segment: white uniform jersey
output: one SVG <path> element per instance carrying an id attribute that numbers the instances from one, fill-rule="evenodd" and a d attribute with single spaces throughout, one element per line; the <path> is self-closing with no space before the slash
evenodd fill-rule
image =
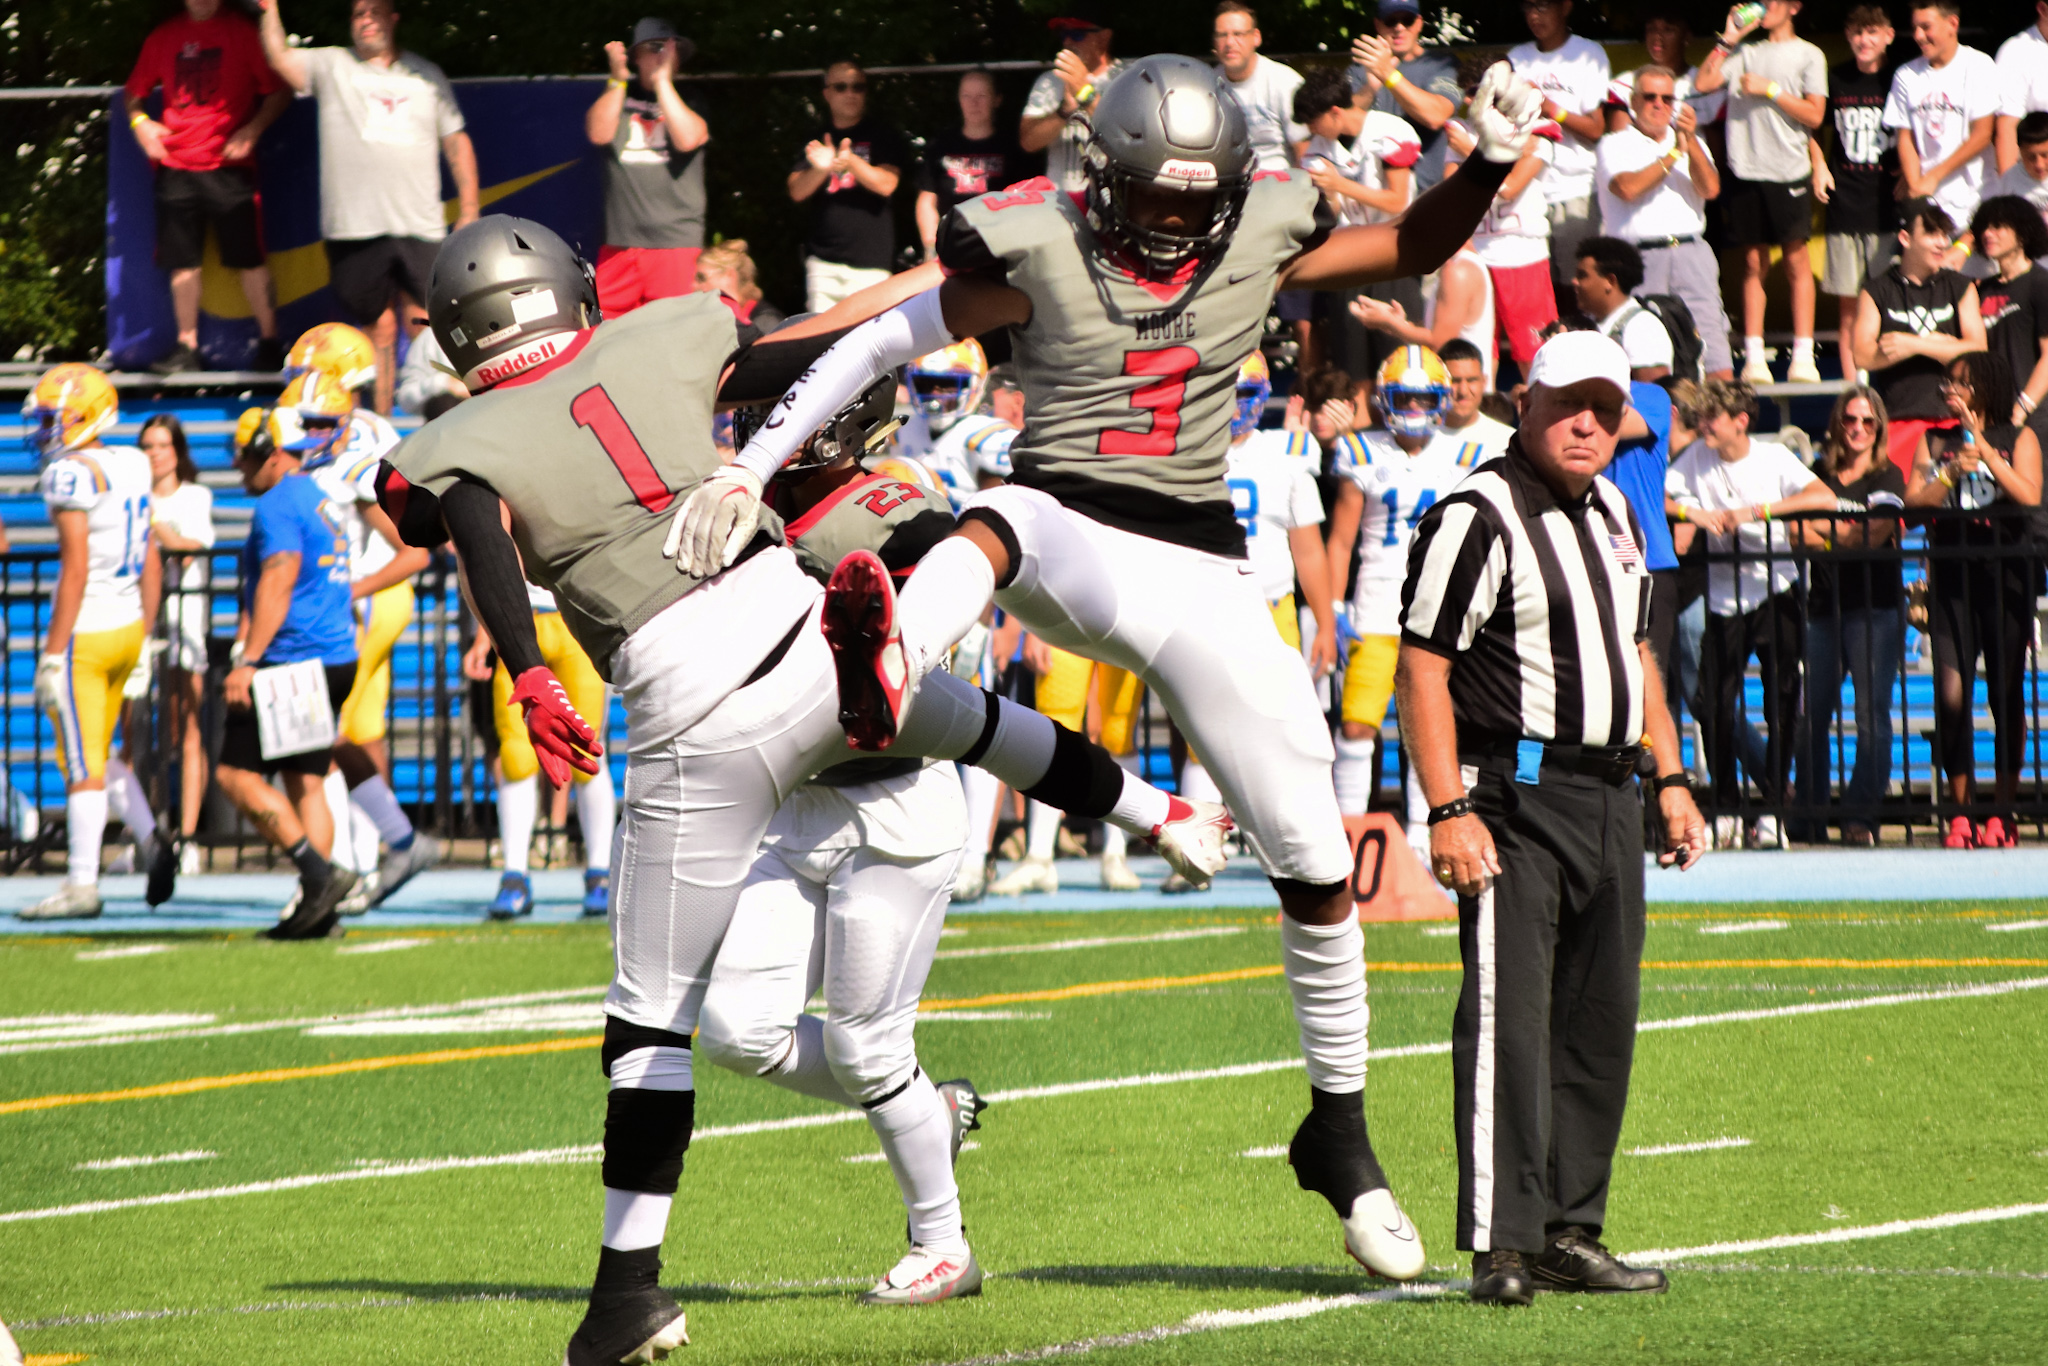
<path id="1" fill-rule="evenodd" d="M 1440 429 L 1442 435 L 1479 446 L 1479 452 L 1471 463 L 1472 467 L 1503 454 L 1516 429 L 1480 412 L 1469 426 L 1455 430 Z"/>
<path id="2" fill-rule="evenodd" d="M 1235 512 L 1245 531 L 1248 557 L 1259 589 L 1269 604 L 1277 603 L 1294 590 L 1295 570 L 1288 534 L 1292 528 L 1320 525 L 1324 514 L 1311 460 L 1319 452 L 1312 436 L 1262 428 L 1231 447 L 1226 460 L 1226 480 Z"/>
<path id="3" fill-rule="evenodd" d="M 140 583 L 149 541 L 152 479 L 149 458 L 134 447 L 94 447 L 62 455 L 44 467 L 39 489 L 50 512 L 80 511 L 88 515 L 88 567 L 85 587 L 74 630 L 81 634 L 118 629 L 142 618 Z"/>
<path id="4" fill-rule="evenodd" d="M 965 414 L 943 432 L 932 434 L 921 415 L 905 427 L 901 445 L 903 453 L 918 460 L 935 475 L 958 512 L 979 489 L 983 475 L 1006 481 L 1011 474 L 1010 449 L 1019 433 L 1018 429 L 988 414 Z"/>
<path id="5" fill-rule="evenodd" d="M 1339 440 L 1335 471 L 1351 479 L 1363 492 L 1364 502 L 1357 542 L 1360 562 L 1350 613 L 1353 629 L 1360 635 L 1398 635 L 1402 587 L 1406 572 L 1408 546 L 1416 523 L 1439 498 L 1450 493 L 1481 460 L 1481 444 L 1439 431 L 1419 453 L 1409 456 L 1386 431 L 1376 429 L 1349 434 Z"/>
<path id="6" fill-rule="evenodd" d="M 375 482 L 379 464 L 399 443 L 399 437 L 387 419 L 369 409 L 357 408 L 350 418 L 348 432 L 334 458 L 322 461 L 306 470 L 331 501 L 343 510 L 350 544 L 350 581 L 360 580 L 384 568 L 397 552 L 362 516 L 360 504 L 377 502 Z"/>
<path id="7" fill-rule="evenodd" d="M 526 585 L 530 609 L 537 614 L 554 613 L 560 610 L 553 593 L 530 583 Z"/>

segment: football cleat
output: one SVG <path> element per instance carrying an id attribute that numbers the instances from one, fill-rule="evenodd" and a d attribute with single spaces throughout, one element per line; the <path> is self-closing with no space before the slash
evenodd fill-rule
<path id="1" fill-rule="evenodd" d="M 418 833 L 409 847 L 402 851 L 394 850 L 381 859 L 377 872 L 378 886 L 372 897 L 371 905 L 381 904 L 413 878 L 437 864 L 442 852 L 439 841 L 430 835 Z"/>
<path id="2" fill-rule="evenodd" d="M 1229 812 L 1221 804 L 1170 797 L 1168 817 L 1151 831 L 1149 840 L 1176 873 L 1185 878 L 1193 890 L 1207 889 L 1214 875 L 1227 865 L 1226 839 L 1235 827 Z"/>
<path id="3" fill-rule="evenodd" d="M 338 936 L 342 933 L 339 908 L 356 886 L 358 879 L 353 871 L 330 865 L 330 878 L 317 892 L 308 893 L 302 878 L 298 894 L 276 926 L 260 933 L 259 937 L 282 941 L 303 940 Z"/>
<path id="4" fill-rule="evenodd" d="M 963 863 L 950 894 L 951 902 L 955 904 L 969 903 L 982 899 L 987 890 L 988 884 L 986 859 Z"/>
<path id="5" fill-rule="evenodd" d="M 1100 869 L 1100 883 L 1103 890 L 1122 892 L 1140 891 L 1143 883 L 1131 870 L 1124 855 L 1106 853 L 1101 856 Z"/>
<path id="6" fill-rule="evenodd" d="M 530 878 L 526 873 L 508 871 L 503 875 L 498 893 L 487 909 L 487 916 L 493 920 L 509 920 L 531 915 L 535 904 Z"/>
<path id="7" fill-rule="evenodd" d="M 987 894 L 991 896 L 1015 896 L 1027 893 L 1056 893 L 1059 888 L 1058 877 L 1053 863 L 1050 859 L 1027 856 L 1014 867 L 1011 872 L 988 885 Z"/>
<path id="8" fill-rule="evenodd" d="M 1162 883 L 1159 889 L 1160 893 L 1166 895 L 1178 895 L 1191 893 L 1202 889 L 1196 887 L 1194 883 L 1177 872 L 1172 872 Z"/>
<path id="9" fill-rule="evenodd" d="M 952 1159 L 956 1163 L 967 1134 L 981 1129 L 980 1116 L 990 1107 L 969 1079 L 960 1078 L 935 1084 L 936 1088 L 946 1105 L 951 1119 L 950 1144 Z"/>
<path id="10" fill-rule="evenodd" d="M 860 1297 L 860 1303 L 878 1305 L 909 1305 L 934 1303 L 953 1298 L 980 1294 L 984 1275 L 970 1251 L 957 1254 L 935 1254 L 915 1246 L 874 1288 Z"/>
<path id="11" fill-rule="evenodd" d="M 339 915 L 349 917 L 365 914 L 371 907 L 376 873 L 358 874 L 356 884 L 346 897 L 337 905 L 336 910 Z"/>
<path id="12" fill-rule="evenodd" d="M 1354 1201 L 1350 1215 L 1340 1221 L 1343 1228 L 1346 1251 L 1367 1270 L 1389 1280 L 1408 1281 L 1422 1273 L 1426 1264 L 1424 1249 L 1417 1230 L 1386 1187 L 1361 1193 Z"/>
<path id="13" fill-rule="evenodd" d="M 176 846 L 159 830 L 149 840 L 144 862 L 147 875 L 145 894 L 146 904 L 153 908 L 170 900 L 174 894 L 179 865 L 179 856 Z"/>
<path id="14" fill-rule="evenodd" d="M 24 921 L 98 918 L 102 913 L 102 899 L 97 886 L 65 883 L 52 895 L 17 912 L 17 917 Z"/>
<path id="15" fill-rule="evenodd" d="M 676 1347 L 688 1344 L 684 1311 L 669 1295 L 652 1285 L 592 1298 L 584 1318 L 566 1348 L 562 1366 L 636 1366 L 665 1359 Z"/>
<path id="16" fill-rule="evenodd" d="M 895 620 L 895 591 L 887 568 L 877 556 L 865 549 L 853 551 L 838 563 L 827 584 L 820 625 L 833 655 L 840 697 L 839 717 L 850 747 L 869 752 L 885 750 L 893 743 L 911 683 L 907 658 Z"/>
<path id="17" fill-rule="evenodd" d="M 609 871 L 600 869 L 587 869 L 585 873 L 585 892 L 581 913 L 584 918 L 603 918 L 609 914 Z"/>

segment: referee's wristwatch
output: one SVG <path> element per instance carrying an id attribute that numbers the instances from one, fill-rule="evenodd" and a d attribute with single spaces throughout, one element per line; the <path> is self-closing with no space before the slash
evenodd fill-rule
<path id="1" fill-rule="evenodd" d="M 1427 824 L 1431 827 L 1474 813 L 1475 807 L 1472 798 L 1468 795 L 1464 795 L 1444 804 L 1431 808 L 1427 815 Z"/>
<path id="2" fill-rule="evenodd" d="M 1676 788 L 1691 790 L 1691 782 L 1689 774 L 1684 769 L 1676 772 L 1657 776 L 1652 785 L 1655 791 L 1659 793 Z"/>

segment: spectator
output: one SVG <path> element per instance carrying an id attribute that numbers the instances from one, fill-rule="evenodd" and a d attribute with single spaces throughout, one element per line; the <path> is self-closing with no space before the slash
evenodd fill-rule
<path id="1" fill-rule="evenodd" d="M 939 225 L 954 206 L 966 199 L 1001 189 L 1031 176 L 1031 162 L 1012 134 L 998 130 L 994 117 L 1002 102 L 992 73 L 977 67 L 962 74 L 956 91 L 962 127 L 931 137 L 919 165 L 914 215 L 926 261 L 933 258 Z"/>
<path id="2" fill-rule="evenodd" d="M 1465 442 L 1480 445 L 1481 451 L 1470 463 L 1474 467 L 1504 452 L 1515 427 L 1484 414 L 1482 405 L 1489 388 L 1480 348 L 1463 338 L 1452 338 L 1438 351 L 1450 380 L 1450 406 L 1440 423 L 1441 429 Z"/>
<path id="3" fill-rule="evenodd" d="M 321 229 L 329 265 L 329 284 L 342 308 L 368 331 L 379 352 L 375 410 L 389 413 L 396 374 L 399 318 L 422 314 L 433 260 L 446 230 L 440 194 L 439 159 L 445 158 L 458 194 L 458 229 L 480 215 L 475 153 L 447 78 L 437 65 L 397 46 L 394 0 L 350 0 L 351 47 L 296 48 L 290 45 L 276 0 L 260 0 L 262 45 L 273 68 L 293 90 L 317 97 L 321 180 Z"/>
<path id="4" fill-rule="evenodd" d="M 1450 340 L 1462 339 L 1480 354 L 1484 387 L 1491 387 L 1494 370 L 1496 323 L 1492 286 L 1486 268 L 1469 241 L 1436 272 L 1436 288 L 1427 301 L 1424 320 L 1419 324 L 1410 320 L 1399 298 L 1384 302 L 1365 293 L 1349 303 L 1352 319 L 1401 343 L 1419 344 L 1439 353 Z"/>
<path id="5" fill-rule="evenodd" d="M 1103 22 L 1103 14 L 1091 0 L 1061 5 L 1062 13 L 1048 20 L 1048 28 L 1058 35 L 1062 46 L 1052 69 L 1041 74 L 1033 84 L 1020 120 L 1019 141 L 1025 152 L 1046 154 L 1046 176 L 1063 191 L 1076 192 L 1085 189 L 1084 154 L 1089 134 L 1085 121 L 1072 119 L 1073 114 L 1091 111 L 1098 95 L 1123 68 L 1124 63 L 1111 57 L 1113 30 Z"/>
<path id="6" fill-rule="evenodd" d="M 1959 354 L 1983 349 L 1986 341 L 1976 285 L 1942 264 L 1954 236 L 1954 225 L 1944 209 L 1930 200 L 1913 200 L 1902 206 L 1898 256 L 1888 270 L 1868 280 L 1859 295 L 1854 337 L 1855 360 L 1882 394 L 1889 419 L 1888 457 L 1905 473 L 1910 471 L 1914 451 L 1927 428 L 1952 426 L 1954 419 L 1940 389 L 1945 365 Z"/>
<path id="7" fill-rule="evenodd" d="M 867 110 L 868 77 L 856 62 L 844 60 L 831 64 L 824 73 L 824 98 L 830 118 L 807 143 L 786 183 L 791 201 L 814 204 L 804 246 L 808 311 L 820 312 L 860 289 L 887 278 L 894 260 L 894 228 L 889 201 L 899 187 L 902 167 L 911 164 L 911 150 L 897 130 L 869 117 Z"/>
<path id="8" fill-rule="evenodd" d="M 1892 698 L 1903 657 L 1904 629 L 1902 573 L 1896 557 L 1871 558 L 1858 552 L 1897 545 L 1906 486 L 1902 475 L 1885 455 L 1887 419 L 1882 399 L 1872 388 L 1858 384 L 1838 397 L 1814 471 L 1845 511 L 1872 514 L 1858 519 L 1809 520 L 1800 527 L 1807 548 L 1824 552 L 1812 561 L 1806 643 L 1808 744 L 1798 767 L 1801 804 L 1817 812 L 1808 837 L 1824 842 L 1832 772 L 1830 727 L 1840 702 L 1844 677 L 1854 679 L 1855 761 L 1841 792 L 1843 839 L 1853 846 L 1876 844 L 1877 810 L 1889 787 L 1892 761 Z M 1825 552 L 1849 551 L 1839 563 Z"/>
<path id="9" fill-rule="evenodd" d="M 1814 196 L 1828 207 L 1823 290 L 1837 299 L 1842 374 L 1853 377 L 1858 369 L 1852 349 L 1858 294 L 1870 278 L 1886 269 L 1897 252 L 1896 157 L 1887 144 L 1881 120 L 1896 69 L 1887 55 L 1895 36 L 1891 21 L 1881 6 L 1864 4 L 1849 10 L 1844 30 L 1852 57 L 1828 72 L 1831 137 Z"/>
<path id="10" fill-rule="evenodd" d="M 242 626 L 234 665 L 224 683 L 226 709 L 216 778 L 222 790 L 272 844 L 287 853 L 301 876 L 297 905 L 264 936 L 276 939 L 325 938 L 339 926 L 338 906 L 354 887 L 356 874 L 328 862 L 335 825 L 322 784 L 333 762 L 332 746 L 272 758 L 264 755 L 254 691 L 258 669 L 316 661 L 321 664 L 330 707 L 335 712 L 355 681 L 357 650 L 350 602 L 348 537 L 316 482 L 300 470 L 301 455 L 326 453 L 344 440 L 352 398 L 334 380 L 315 372 L 290 381 L 267 425 L 268 442 L 253 442 L 236 453 L 245 490 L 257 498 L 241 564 Z M 268 781 L 282 773 L 283 793 Z"/>
<path id="11" fill-rule="evenodd" d="M 1617 341 L 1628 356 L 1633 380 L 1653 381 L 1670 374 L 1675 356 L 1671 337 L 1661 320 L 1630 297 L 1643 280 L 1643 259 L 1633 244 L 1601 235 L 1581 241 L 1573 283 L 1577 305 L 1601 333 Z"/>
<path id="12" fill-rule="evenodd" d="M 1676 73 L 1675 90 L 1678 97 L 1693 109 L 1698 127 L 1703 129 L 1723 118 L 1726 102 L 1726 89 L 1702 92 L 1698 88 L 1699 66 L 1689 65 L 1687 52 L 1693 38 L 1689 20 L 1675 5 L 1652 8 L 1644 17 L 1644 44 L 1649 64 L 1660 65 Z M 1610 83 L 1606 106 L 1607 129 L 1610 133 L 1627 127 L 1631 119 L 1630 99 L 1636 70 L 1617 74 Z"/>
<path id="13" fill-rule="evenodd" d="M 1355 97 L 1365 99 L 1373 110 L 1403 118 L 1417 133 L 1421 151 L 1414 170 L 1418 194 L 1440 182 L 1446 173 L 1446 129 L 1464 99 L 1456 59 L 1446 52 L 1425 50 L 1421 40 L 1422 22 L 1417 0 L 1378 0 L 1374 35 L 1355 38 L 1352 47 L 1353 64 L 1347 74 Z"/>
<path id="14" fill-rule="evenodd" d="M 394 395 L 395 406 L 401 412 L 418 415 L 430 419 L 470 395 L 466 385 L 452 373 L 451 363 L 431 328 L 424 328 L 413 338 L 401 368 Z"/>
<path id="15" fill-rule="evenodd" d="M 2014 401 L 2009 413 L 1996 414 L 2011 422 L 2033 428 L 2038 439 L 2048 418 L 2040 409 L 2048 397 L 2048 270 L 2036 269 L 2035 258 L 2048 256 L 2048 226 L 2030 205 L 2015 197 L 1997 196 L 1982 201 L 1970 227 L 1982 255 L 1999 273 L 1978 283 L 1980 314 L 1986 331 L 1987 349 L 2004 360 L 2013 383 Z"/>
<path id="16" fill-rule="evenodd" d="M 239 273 L 242 290 L 259 327 L 255 368 L 274 371 L 282 361 L 260 222 L 255 151 L 260 136 L 281 114 L 291 101 L 267 63 L 255 27 L 239 12 L 222 13 L 222 0 L 184 0 L 184 13 L 159 25 L 147 38 L 125 88 L 126 115 L 138 145 L 155 168 L 156 263 L 168 273 L 177 338 L 174 348 L 150 367 L 161 375 L 203 368 L 198 346 L 202 254 L 207 227 L 213 227 L 222 265 Z M 164 91 L 162 120 L 149 117 L 143 103 L 159 84 Z"/>
<path id="17" fill-rule="evenodd" d="M 2048 112 L 2035 111 L 2018 120 L 2016 128 L 2017 161 L 1993 183 L 1994 194 L 2020 197 L 2048 219 Z"/>
<path id="18" fill-rule="evenodd" d="M 1240 0 L 1222 0 L 1216 10 L 1212 34 L 1213 47 L 1225 86 L 1244 113 L 1259 170 L 1285 171 L 1299 161 L 1310 134 L 1293 116 L 1294 97 L 1304 78 L 1291 67 L 1260 55 L 1261 35 L 1254 10 Z"/>
<path id="19" fill-rule="evenodd" d="M 1637 518 L 1645 567 L 1651 578 L 1647 643 L 1664 678 L 1675 676 L 1675 639 L 1679 602 L 1679 565 L 1665 504 L 1665 485 L 1669 470 L 1673 403 L 1664 385 L 1631 378 L 1629 408 L 1619 431 L 1614 456 L 1604 474 L 1622 491 Z"/>
<path id="20" fill-rule="evenodd" d="M 2008 847 L 2016 843 L 2014 803 L 2026 745 L 2025 662 L 2033 640 L 2038 564 L 2029 556 L 2026 509 L 2039 508 L 2042 488 L 2042 450 L 2035 431 L 1998 420 L 2012 405 L 2012 382 L 2002 357 L 1975 350 L 1950 360 L 1941 392 L 1960 430 L 1924 432 L 1919 439 L 1905 501 L 1908 507 L 1990 512 L 1990 516 L 1937 518 L 1929 529 L 1928 617 L 1935 672 L 1936 743 L 1951 802 L 1964 808 L 1975 801 L 1973 698 L 1977 656 L 1983 656 L 1987 705 L 1994 724 L 1995 803 L 2001 810 L 1973 829 L 1967 812 L 1952 814 L 1944 843 L 1949 848 Z"/>
<path id="21" fill-rule="evenodd" d="M 1953 225 L 1967 224 L 1994 169 L 1991 147 L 2003 80 L 1992 58 L 1958 42 L 1960 0 L 1928 0 L 1911 8 L 1913 38 L 1922 55 L 1898 68 L 1884 111 L 1883 126 L 1896 131 L 1899 173 L 1895 196 L 1902 201 L 1928 198 L 1940 205 Z M 1959 267 L 1968 250 L 1952 253 L 1946 264 Z"/>
<path id="22" fill-rule="evenodd" d="M 1824 120 L 1828 87 L 1826 58 L 1819 48 L 1797 36 L 1793 22 L 1801 7 L 1799 0 L 1767 0 L 1760 17 L 1740 22 L 1752 6 L 1732 9 L 1720 40 L 1701 65 L 1698 86 L 1706 91 L 1728 88 L 1726 140 L 1731 179 L 1722 209 L 1726 244 L 1744 249 L 1743 303 L 1744 381 L 1755 385 L 1772 382 L 1764 351 L 1765 277 L 1773 245 L 1781 247 L 1790 301 L 1794 338 L 1787 383 L 1819 383 L 1813 352 L 1815 292 L 1807 245 L 1813 230 L 1811 136 Z M 1736 45 L 1760 25 L 1766 36 L 1763 42 Z"/>
<path id="23" fill-rule="evenodd" d="M 1764 767 L 1751 773 L 1766 806 L 1782 806 L 1788 793 L 1793 738 L 1801 699 L 1799 661 L 1805 634 L 1794 561 L 1783 515 L 1833 508 L 1835 495 L 1782 445 L 1749 436 L 1757 405 L 1751 385 L 1714 381 L 1708 387 L 1710 408 L 1704 415 L 1703 440 L 1671 463 L 1665 490 L 1683 517 L 1708 534 L 1710 551 L 1741 556 L 1740 563 L 1709 563 L 1706 623 L 1701 662 L 1701 714 L 1715 805 L 1725 816 L 1742 803 L 1742 786 L 1736 763 L 1738 708 L 1747 662 L 1755 655 L 1761 672 L 1768 737 Z M 1748 842 L 1752 848 L 1781 848 L 1783 835 L 1777 817 L 1764 813 L 1749 825 Z"/>
<path id="24" fill-rule="evenodd" d="M 1506 60 L 1544 95 L 1543 114 L 1559 124 L 1559 145 L 1541 178 L 1550 225 L 1550 255 L 1554 283 L 1560 304 L 1569 297 L 1566 283 L 1571 277 L 1581 241 L 1601 230 L 1594 188 L 1597 143 L 1605 131 L 1604 103 L 1610 79 L 1610 66 L 1604 47 L 1568 31 L 1572 0 L 1523 0 L 1522 14 L 1533 40 L 1510 49 Z"/>
<path id="25" fill-rule="evenodd" d="M 1675 95 L 1675 78 L 1668 68 L 1652 64 L 1633 73 L 1630 95 L 1631 125 L 1602 138 L 1597 155 L 1596 182 L 1604 235 L 1634 244 L 1642 261 L 1643 292 L 1675 295 L 1687 305 L 1702 336 L 1704 370 L 1714 377 L 1728 377 L 1732 367 L 1717 259 L 1706 241 L 1706 203 L 1721 194 L 1720 175 L 1697 130 L 1697 114 Z"/>
<path id="26" fill-rule="evenodd" d="M 2035 0 L 2036 20 L 2000 45 L 1995 61 L 2006 83 L 1995 130 L 1995 164 L 2000 173 L 2010 171 L 2019 160 L 2018 125 L 2027 114 L 2048 111 L 2048 0 Z"/>
<path id="27" fill-rule="evenodd" d="M 163 735 L 170 749 L 180 757 L 179 812 L 183 845 L 179 872 L 198 872 L 197 846 L 193 842 L 208 780 L 207 755 L 200 721 L 212 623 L 211 577 L 207 560 L 215 544 L 212 490 L 200 482 L 185 433 L 177 417 L 162 413 L 145 420 L 137 444 L 149 461 L 153 481 L 150 502 L 151 531 L 164 563 L 163 618 L 168 645 L 162 660 Z"/>
<path id="28" fill-rule="evenodd" d="M 1470 243 L 1487 270 L 1494 298 L 1499 337 L 1518 368 L 1525 372 L 1540 344 L 1542 329 L 1557 318 L 1557 297 L 1551 281 L 1549 246 L 1550 227 L 1540 179 L 1558 144 L 1554 129 L 1540 129 L 1511 171 Z M 1461 164 L 1475 143 L 1463 122 L 1454 120 L 1446 131 L 1451 150 L 1446 166 Z"/>
<path id="29" fill-rule="evenodd" d="M 764 297 L 757 280 L 756 268 L 744 239 L 728 239 L 705 250 L 699 257 L 696 274 L 696 289 L 700 292 L 719 293 L 729 300 L 736 316 L 743 323 L 749 323 L 765 334 L 782 325 L 786 316 Z"/>
<path id="30" fill-rule="evenodd" d="M 620 316 L 651 300 L 692 293 L 696 259 L 703 243 L 707 204 L 703 150 L 710 137 L 707 124 L 676 89 L 675 76 L 695 48 L 663 18 L 641 18 L 633 30 L 631 47 L 613 40 L 604 46 L 610 72 L 605 89 L 586 114 L 586 134 L 591 144 L 610 149 L 603 163 L 605 237 L 595 265 L 600 308 L 607 319 Z"/>

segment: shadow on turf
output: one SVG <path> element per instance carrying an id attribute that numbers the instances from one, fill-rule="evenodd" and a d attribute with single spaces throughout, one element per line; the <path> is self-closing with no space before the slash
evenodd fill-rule
<path id="1" fill-rule="evenodd" d="M 352 1292 L 369 1295 L 401 1297 L 415 1302 L 463 1302 L 489 1300 L 583 1303 L 590 1298 L 589 1286 L 570 1287 L 478 1282 L 449 1282 L 437 1283 L 358 1279 L 279 1283 L 269 1288 L 279 1292 L 300 1291 Z M 743 1286 L 692 1284 L 662 1286 L 679 1303 L 739 1303 L 816 1298 L 835 1298 L 847 1294 L 846 1287 L 837 1285 Z"/>
<path id="2" fill-rule="evenodd" d="M 1269 1267 L 1144 1264 L 1121 1266 L 1096 1266 L 1074 1265 L 1032 1268 L 1001 1273 L 1005 1279 L 1104 1286 L 1162 1285 L 1204 1289 L 1263 1290 L 1334 1295 L 1356 1293 L 1361 1289 L 1362 1273 L 1327 1267 Z"/>

